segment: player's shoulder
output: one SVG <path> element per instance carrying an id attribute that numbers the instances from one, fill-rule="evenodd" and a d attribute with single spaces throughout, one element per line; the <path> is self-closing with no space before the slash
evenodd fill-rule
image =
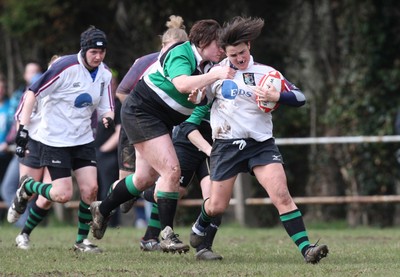
<path id="1" fill-rule="evenodd" d="M 139 63 L 147 63 L 151 62 L 152 63 L 156 61 L 157 60 L 160 53 L 161 52 L 153 52 L 155 53 L 151 53 L 138 58 L 135 60 L 134 64 Z"/>
<path id="2" fill-rule="evenodd" d="M 44 79 L 49 80 L 54 78 L 58 76 L 64 72 L 70 70 L 79 64 L 78 58 L 76 54 L 74 55 L 68 55 L 62 56 L 55 60 L 44 74 L 45 78 Z"/>
<path id="3" fill-rule="evenodd" d="M 71 66 L 79 64 L 79 62 L 78 58 L 76 54 L 71 54 L 73 55 L 67 55 L 59 57 L 58 59 L 53 62 L 50 68 L 54 68 L 58 69 L 58 70 L 67 68 Z"/>
<path id="4" fill-rule="evenodd" d="M 275 71 L 276 69 L 268 65 L 258 62 L 254 62 L 253 64 L 253 68 L 257 68 L 264 71 L 266 73 L 267 73 L 271 71 Z"/>

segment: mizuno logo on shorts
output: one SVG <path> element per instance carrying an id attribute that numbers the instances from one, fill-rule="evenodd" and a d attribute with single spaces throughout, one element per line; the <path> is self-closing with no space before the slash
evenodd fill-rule
<path id="1" fill-rule="evenodd" d="M 275 160 L 281 161 L 281 155 L 272 155 L 272 160 L 277 161 Z"/>
<path id="2" fill-rule="evenodd" d="M 61 161 L 59 160 L 52 160 L 52 162 L 51 160 L 52 164 L 61 164 Z"/>

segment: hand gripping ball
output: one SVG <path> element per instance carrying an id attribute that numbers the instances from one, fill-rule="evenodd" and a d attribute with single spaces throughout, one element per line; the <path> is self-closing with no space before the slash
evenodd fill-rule
<path id="1" fill-rule="evenodd" d="M 272 85 L 281 93 L 285 91 L 286 86 L 285 85 L 285 80 L 282 74 L 278 71 L 274 70 L 263 76 L 259 83 L 260 88 L 261 87 L 268 87 Z M 267 101 L 263 101 L 257 100 L 258 107 L 263 111 L 267 113 L 267 112 L 271 112 L 275 110 L 279 107 L 279 103 L 275 102 Z"/>

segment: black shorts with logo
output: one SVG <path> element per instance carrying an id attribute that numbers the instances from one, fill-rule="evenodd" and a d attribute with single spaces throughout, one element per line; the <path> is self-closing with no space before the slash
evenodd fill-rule
<path id="1" fill-rule="evenodd" d="M 128 97 L 124 102 L 122 107 L 121 114 L 122 125 L 131 144 L 139 143 L 145 141 L 167 134 L 171 134 L 173 127 L 186 120 L 188 116 L 182 114 L 174 110 L 170 107 L 152 90 L 141 79 L 137 84 L 133 93 L 130 93 Z"/>
<path id="2" fill-rule="evenodd" d="M 275 140 L 272 138 L 262 142 L 258 142 L 252 139 L 228 139 L 224 140 L 220 139 L 216 139 L 213 144 L 210 160 L 211 160 L 211 171 L 210 176 L 212 181 L 222 181 L 230 178 L 242 172 L 250 172 L 253 176 L 253 167 L 261 165 L 265 165 L 273 163 L 283 163 L 283 160 L 278 148 L 275 144 Z"/>
<path id="3" fill-rule="evenodd" d="M 96 166 L 96 154 L 94 144 L 93 142 L 87 144 L 75 146 L 67 147 L 56 147 L 50 146 L 40 143 L 40 154 L 41 152 L 40 161 L 41 166 L 45 166 L 61 168 L 67 168 L 71 169 L 75 168 L 74 163 L 75 160 L 85 160 L 89 164 Z"/>

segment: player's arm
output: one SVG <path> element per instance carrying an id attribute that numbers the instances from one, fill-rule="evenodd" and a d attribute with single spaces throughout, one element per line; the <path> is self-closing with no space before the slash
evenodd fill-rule
<path id="1" fill-rule="evenodd" d="M 172 82 L 178 91 L 182 93 L 190 93 L 197 89 L 203 88 L 219 80 L 224 79 L 233 79 L 236 71 L 228 66 L 216 66 L 211 70 L 207 73 L 200 75 L 192 75 L 194 76 L 182 75 L 178 76 L 172 79 Z"/>
<path id="2" fill-rule="evenodd" d="M 103 125 L 107 128 L 115 129 L 114 117 L 115 115 L 114 111 L 115 107 L 114 98 L 111 89 L 111 79 L 107 87 L 107 91 L 108 93 L 103 95 L 100 100 L 99 104 L 97 108 L 98 116 L 99 120 L 101 118 Z"/>
<path id="3" fill-rule="evenodd" d="M 212 147 L 206 139 L 204 139 L 203 135 L 199 132 L 198 127 L 201 123 L 202 119 L 206 117 L 212 104 L 208 104 L 208 105 L 196 107 L 190 117 L 186 121 L 181 124 L 181 131 L 191 142 L 194 145 L 201 151 L 205 153 L 205 154 L 209 156 L 211 152 Z"/>
<path id="4" fill-rule="evenodd" d="M 279 103 L 290 106 L 297 107 L 303 106 L 306 102 L 306 100 L 305 96 L 301 90 L 297 88 L 294 84 L 290 83 L 287 79 L 285 79 L 286 87 L 287 92 L 280 93 Z"/>
<path id="5" fill-rule="evenodd" d="M 105 152 L 110 152 L 117 148 L 118 147 L 119 137 L 121 126 L 121 124 L 117 124 L 115 127 L 115 129 L 114 133 L 110 136 L 108 140 L 103 143 L 100 147 L 100 151 Z"/>
<path id="6" fill-rule="evenodd" d="M 205 140 L 201 133 L 197 130 L 199 129 L 194 129 L 193 131 L 189 133 L 187 137 L 191 142 L 194 145 L 201 151 L 205 153 L 208 156 L 210 156 L 211 151 L 212 147 L 207 140 Z"/>
<path id="7" fill-rule="evenodd" d="M 27 145 L 29 138 L 29 132 L 25 127 L 30 123 L 30 119 L 36 100 L 35 95 L 33 91 L 27 90 L 24 95 L 21 103 L 22 107 L 18 113 L 17 111 L 16 118 L 20 119 L 17 121 L 17 131 L 15 139 L 15 142 L 17 146 L 15 151 L 16 155 L 20 157 L 24 157 L 27 150 Z"/>
<path id="8" fill-rule="evenodd" d="M 19 117 L 19 124 L 22 125 L 26 126 L 27 125 L 30 123 L 30 119 L 36 100 L 36 98 L 34 92 L 30 90 L 27 90 L 24 94 L 23 99 L 22 108 L 18 117 Z"/>

